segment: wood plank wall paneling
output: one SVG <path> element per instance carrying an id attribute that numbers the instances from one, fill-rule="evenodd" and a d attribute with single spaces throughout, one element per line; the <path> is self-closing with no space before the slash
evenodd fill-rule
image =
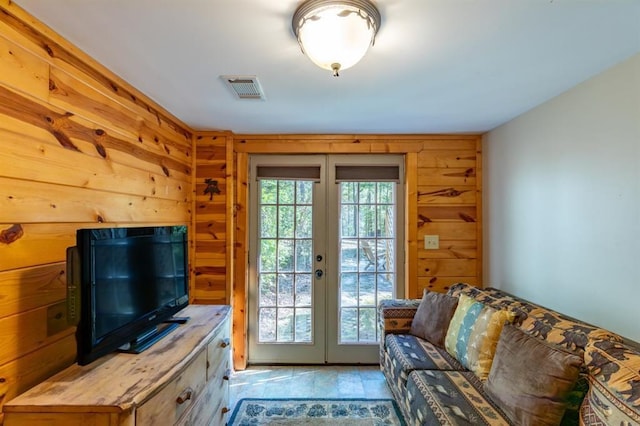
<path id="1" fill-rule="evenodd" d="M 405 297 L 419 298 L 424 289 L 445 292 L 453 284 L 461 281 L 481 287 L 481 252 L 482 238 L 481 215 L 481 138 L 477 135 L 234 135 L 234 148 L 237 153 L 236 170 L 236 263 L 232 302 L 234 306 L 234 360 L 236 368 L 243 368 L 246 363 L 246 297 L 248 236 L 246 232 L 247 216 L 247 163 L 249 154 L 342 154 L 383 153 L 405 154 L 406 176 L 406 188 Z M 436 250 L 424 250 L 424 235 L 439 235 L 440 247 Z M 214 207 L 208 207 L 208 214 L 215 214 Z"/>
<path id="2" fill-rule="evenodd" d="M 417 227 L 415 231 L 418 237 L 417 290 L 413 297 L 418 297 L 424 289 L 439 291 L 446 291 L 452 284 L 462 281 L 474 285 L 482 286 L 481 257 L 482 236 L 481 221 L 481 152 L 480 137 L 469 139 L 462 139 L 448 145 L 425 142 L 422 149 L 418 154 L 418 162 Z M 438 250 L 426 250 L 423 243 L 425 235 L 438 235 L 440 244 Z"/>
<path id="3" fill-rule="evenodd" d="M 92 227 L 184 224 L 190 222 L 192 205 L 193 138 L 191 130 L 146 97 L 58 36 L 10 1 L 0 0 L 0 341 L 0 405 L 73 362 L 76 354 L 74 328 L 68 326 L 66 316 L 66 292 L 65 249 L 75 244 L 75 231 L 80 228 Z M 224 239 L 229 231 L 215 229 Z"/>
<path id="4" fill-rule="evenodd" d="M 229 132 L 195 132 L 195 143 L 194 204 L 193 227 L 195 231 L 194 276 L 193 294 L 195 302 L 205 304 L 229 304 L 231 297 L 231 286 L 233 266 L 233 237 L 232 224 L 234 196 L 233 174 L 233 138 Z"/>

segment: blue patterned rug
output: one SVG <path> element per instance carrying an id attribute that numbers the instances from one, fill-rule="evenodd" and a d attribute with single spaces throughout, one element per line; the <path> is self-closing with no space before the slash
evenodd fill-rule
<path id="1" fill-rule="evenodd" d="M 373 400 L 361 399 L 258 399 L 248 398 L 239 400 L 229 421 L 229 426 L 280 425 L 368 425 L 376 426 L 383 425 L 406 426 L 396 404 L 392 399 L 377 399 Z"/>

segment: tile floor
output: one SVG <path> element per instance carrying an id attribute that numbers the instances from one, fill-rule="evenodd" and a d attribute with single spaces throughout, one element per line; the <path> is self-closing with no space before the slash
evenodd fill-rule
<path id="1" fill-rule="evenodd" d="M 237 401 L 243 398 L 364 398 L 372 399 L 379 398 L 392 398 L 392 394 L 388 388 L 382 373 L 377 365 L 371 366 L 251 366 L 243 371 L 238 371 L 233 374 L 230 383 L 230 404 L 233 410 Z"/>

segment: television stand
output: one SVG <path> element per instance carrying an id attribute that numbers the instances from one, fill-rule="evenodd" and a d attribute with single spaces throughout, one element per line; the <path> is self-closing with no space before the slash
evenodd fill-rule
<path id="1" fill-rule="evenodd" d="M 5 404 L 3 408 L 4 426 L 44 425 L 71 426 L 104 425 L 115 426 L 183 425 L 226 425 L 229 412 L 230 350 L 230 307 L 217 305 L 190 305 L 176 315 L 191 317 L 188 323 L 180 326 L 142 354 L 111 353 L 87 365 L 74 364 Z"/>
<path id="2" fill-rule="evenodd" d="M 179 323 L 177 322 L 167 322 L 162 323 L 142 334 L 137 337 L 129 343 L 118 348 L 118 352 L 140 354 L 169 333 L 178 327 Z"/>

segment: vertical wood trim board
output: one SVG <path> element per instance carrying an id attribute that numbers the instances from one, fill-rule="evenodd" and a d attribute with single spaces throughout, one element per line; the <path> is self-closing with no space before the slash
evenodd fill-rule
<path id="1" fill-rule="evenodd" d="M 194 289 L 196 272 L 195 268 L 196 254 L 196 217 L 195 213 L 196 209 L 196 182 L 197 160 L 198 150 L 197 143 L 197 135 L 192 135 L 192 169 L 190 186 L 191 202 L 189 207 L 191 213 L 190 218 L 189 237 L 189 303 L 194 303 Z"/>
<path id="2" fill-rule="evenodd" d="M 476 198 L 476 241 L 477 245 L 476 262 L 476 272 L 477 282 L 481 287 L 485 286 L 482 279 L 483 275 L 483 206 L 482 202 L 483 198 L 483 188 L 482 184 L 483 180 L 482 173 L 482 148 L 483 138 L 479 136 L 476 142 L 476 189 L 477 193 Z"/>
<path id="3" fill-rule="evenodd" d="M 405 266 L 405 295 L 409 298 L 415 297 L 418 292 L 418 275 L 417 270 L 418 262 L 418 236 L 416 232 L 418 215 L 417 192 L 417 153 L 406 153 L 406 169 L 405 173 L 406 197 L 405 197 L 407 205 L 405 223 L 406 247 Z"/>
<path id="4" fill-rule="evenodd" d="M 247 364 L 247 358 L 248 336 L 247 331 L 248 281 L 247 277 L 248 261 L 248 209 L 249 202 L 248 197 L 248 155 L 239 151 L 236 155 L 236 192 L 235 209 L 236 213 L 234 222 L 236 243 L 234 253 L 235 260 L 233 293 L 232 297 L 233 313 L 233 356 L 235 369 L 245 369 Z"/>
<path id="5" fill-rule="evenodd" d="M 235 240 L 234 223 L 236 199 L 236 191 L 235 184 L 236 180 L 233 144 L 233 138 L 231 134 L 226 137 L 226 176 L 227 186 L 226 227 L 227 233 L 226 256 L 227 271 L 234 271 L 235 269 L 235 255 L 234 251 L 235 245 Z M 226 293 L 225 304 L 231 304 L 234 281 L 234 276 L 233 272 L 226 273 Z"/>

